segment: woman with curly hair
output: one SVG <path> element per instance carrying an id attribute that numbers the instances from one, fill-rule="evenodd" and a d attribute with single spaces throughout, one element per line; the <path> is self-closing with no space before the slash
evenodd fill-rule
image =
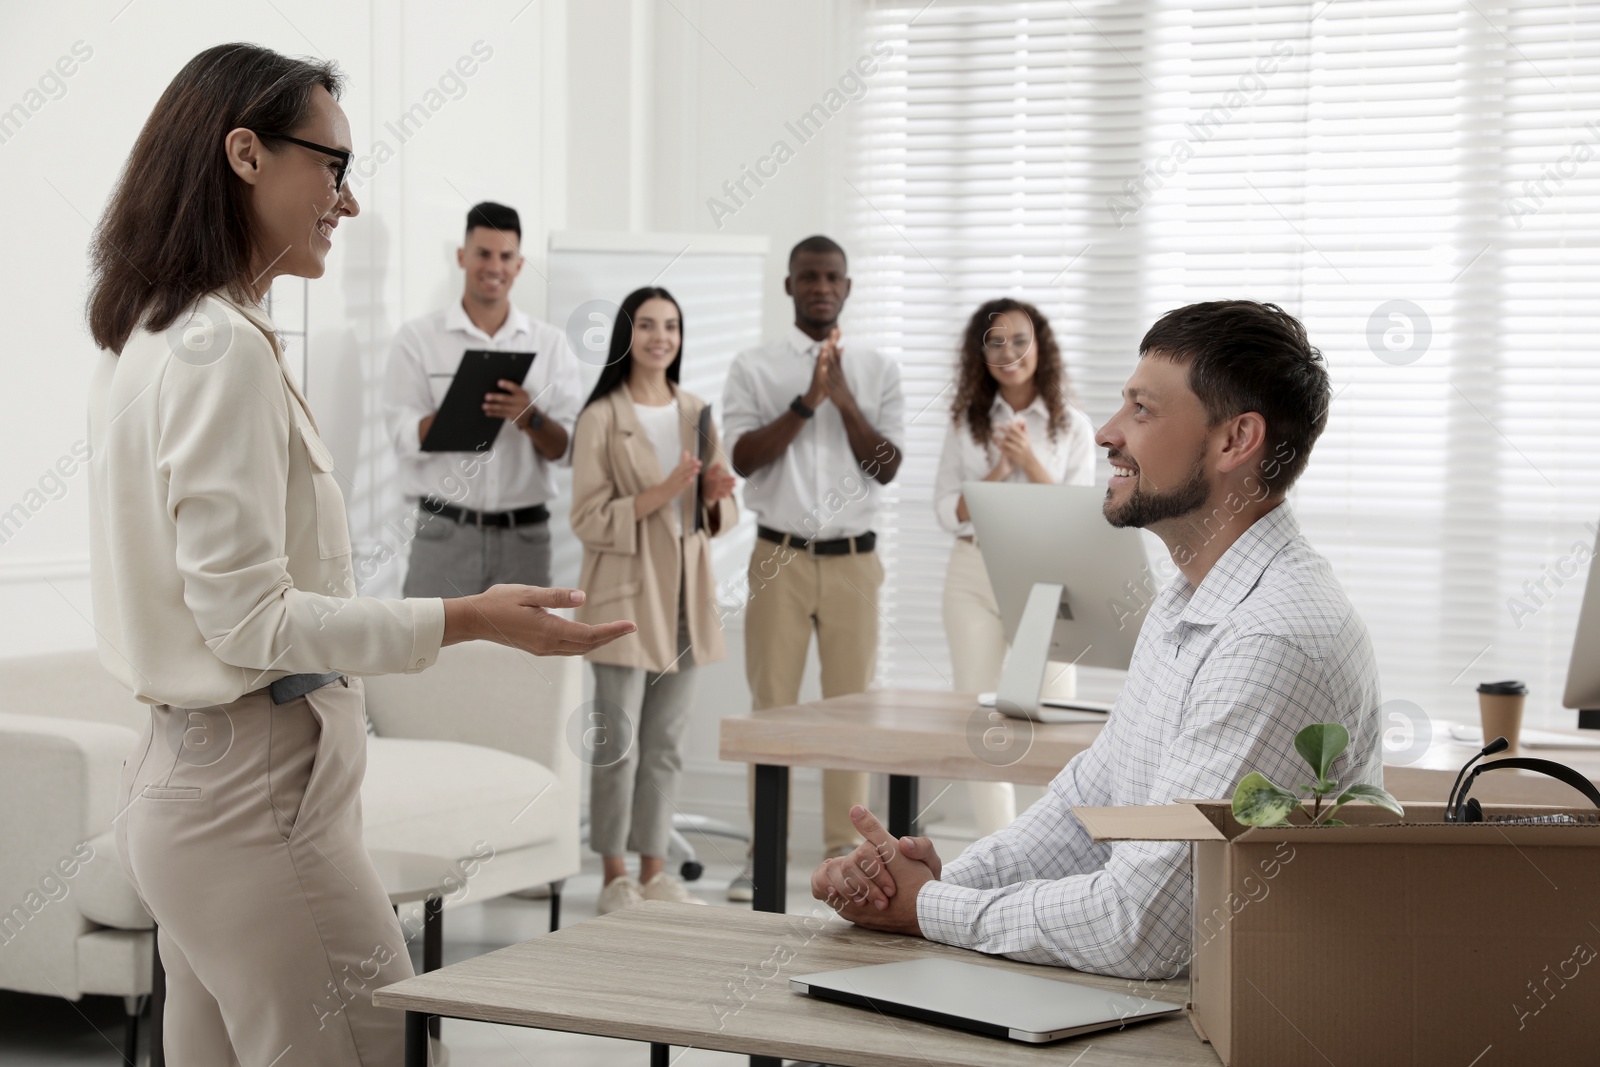
<path id="1" fill-rule="evenodd" d="M 1009 297 L 986 301 L 973 313 L 964 332 L 954 400 L 935 485 L 934 504 L 941 525 L 955 536 L 943 596 L 943 612 L 957 692 L 996 690 L 1006 649 L 1004 628 L 961 490 L 962 482 L 976 480 L 1088 485 L 1094 484 L 1094 427 L 1086 414 L 1069 404 L 1064 363 L 1047 319 L 1032 305 Z M 993 833 L 1016 819 L 1014 787 L 1008 783 L 970 782 L 969 789 L 979 835 Z M 1074 683 L 1071 666 L 1053 666 L 1045 682 L 1052 695 L 1066 697 Z"/>

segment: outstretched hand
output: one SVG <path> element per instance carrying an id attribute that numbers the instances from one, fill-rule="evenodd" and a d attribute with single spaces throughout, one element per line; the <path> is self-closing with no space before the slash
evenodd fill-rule
<path id="1" fill-rule="evenodd" d="M 632 621 L 619 621 L 598 625 L 583 624 L 558 616 L 548 609 L 579 606 L 585 600 L 583 591 L 522 585 L 497 585 L 480 594 L 445 600 L 446 619 L 444 645 L 477 639 L 488 640 L 540 656 L 561 655 L 582 655 L 637 630 Z"/>
<path id="2" fill-rule="evenodd" d="M 812 872 L 811 887 L 814 897 L 827 903 L 844 918 L 869 929 L 921 935 L 916 913 L 916 898 L 923 885 L 937 878 L 942 866 L 928 838 L 893 838 L 867 809 L 858 805 L 851 810 L 852 821 L 865 840 L 849 855 L 824 861 Z"/>

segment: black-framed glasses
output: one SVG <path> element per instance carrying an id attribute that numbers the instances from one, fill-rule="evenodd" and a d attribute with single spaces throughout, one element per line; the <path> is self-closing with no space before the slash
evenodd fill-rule
<path id="1" fill-rule="evenodd" d="M 338 159 L 339 163 L 335 173 L 335 192 L 341 194 L 353 153 L 350 151 L 326 146 L 291 136 L 279 134 L 263 134 L 262 136 L 291 143 Z"/>

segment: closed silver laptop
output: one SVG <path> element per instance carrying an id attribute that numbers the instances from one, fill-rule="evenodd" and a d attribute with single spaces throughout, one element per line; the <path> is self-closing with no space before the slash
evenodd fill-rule
<path id="1" fill-rule="evenodd" d="M 1127 991 L 1109 990 L 1000 968 L 940 958 L 920 959 L 791 977 L 790 990 L 828 1000 L 1027 1043 L 1043 1043 L 1165 1016 L 1182 1010 L 1182 1005 L 1145 999 Z"/>

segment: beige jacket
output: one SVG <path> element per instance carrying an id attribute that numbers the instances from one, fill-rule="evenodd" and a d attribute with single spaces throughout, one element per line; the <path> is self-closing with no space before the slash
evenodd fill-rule
<path id="1" fill-rule="evenodd" d="M 699 666 L 720 660 L 726 654 L 710 556 L 709 537 L 728 531 L 737 522 L 737 508 L 731 496 L 705 508 L 704 530 L 693 532 L 694 492 L 684 492 L 676 502 L 684 534 L 681 547 L 665 506 L 641 520 L 635 517 L 634 498 L 666 477 L 624 385 L 585 409 L 578 419 L 572 455 L 573 475 L 572 527 L 585 548 L 580 583 L 588 598 L 576 612 L 579 621 L 595 624 L 627 618 L 636 622 L 639 630 L 587 655 L 589 661 L 670 673 L 678 668 L 677 626 L 680 587 L 688 592 L 687 619 L 691 650 L 685 660 Z M 679 388 L 682 449 L 698 456 L 697 426 L 705 401 Z M 731 470 L 714 423 L 711 428 L 710 456 Z"/>
<path id="2" fill-rule="evenodd" d="M 90 403 L 90 565 L 94 614 L 102 661 L 143 702 L 193 708 L 230 702 L 289 673 L 338 671 L 359 675 L 414 672 L 434 663 L 445 630 L 443 603 L 437 599 L 383 600 L 356 596 L 351 544 L 339 474 L 306 403 L 284 367 L 273 324 L 262 311 L 213 294 L 199 301 L 193 315 L 161 333 L 136 330 L 119 355 L 101 351 L 93 378 Z"/>

